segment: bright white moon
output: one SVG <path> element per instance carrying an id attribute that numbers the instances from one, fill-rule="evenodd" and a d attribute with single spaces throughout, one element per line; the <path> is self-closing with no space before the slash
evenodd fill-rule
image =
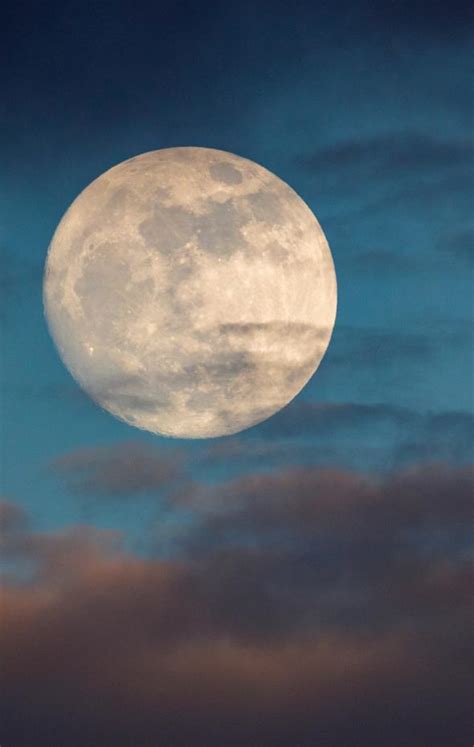
<path id="1" fill-rule="evenodd" d="M 260 165 L 230 153 L 207 148 L 179 147 L 145 153 L 113 167 L 90 184 L 71 205 L 58 226 L 48 252 L 44 284 L 44 303 L 49 328 L 63 361 L 81 387 L 103 408 L 131 425 L 156 433 L 182 438 L 201 438 L 233 434 L 268 418 L 292 400 L 316 370 L 328 346 L 336 315 L 336 280 L 331 253 L 318 221 L 302 199 L 286 184 Z"/>

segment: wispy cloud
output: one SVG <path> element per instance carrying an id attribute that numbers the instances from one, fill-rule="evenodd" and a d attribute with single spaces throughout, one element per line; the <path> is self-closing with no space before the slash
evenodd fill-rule
<path id="1" fill-rule="evenodd" d="M 109 446 L 101 446 L 78 449 L 56 458 L 50 466 L 53 472 L 62 477 L 70 489 L 74 492 L 103 496 L 129 498 L 142 493 L 159 491 L 170 486 L 182 473 L 182 453 L 177 449 L 169 449 L 161 451 L 144 444 L 130 442 Z"/>
<path id="2" fill-rule="evenodd" d="M 16 256 L 14 252 L 0 245 L 0 321 L 7 321 L 11 313 L 21 301 L 30 296 L 33 286 L 41 284 L 41 276 L 42 270 L 40 264 L 36 264 L 29 259 L 22 259 Z"/>
<path id="3" fill-rule="evenodd" d="M 474 158 L 474 147 L 472 141 L 444 140 L 424 132 L 400 131 L 346 141 L 323 148 L 311 155 L 301 158 L 301 164 L 310 169 L 328 168 L 332 171 L 341 169 L 366 167 L 381 176 L 392 178 L 395 172 L 399 175 L 401 171 L 406 175 L 412 172 L 419 176 L 421 169 L 437 172 L 441 169 L 450 169 L 454 167 L 466 166 L 466 162 Z"/>

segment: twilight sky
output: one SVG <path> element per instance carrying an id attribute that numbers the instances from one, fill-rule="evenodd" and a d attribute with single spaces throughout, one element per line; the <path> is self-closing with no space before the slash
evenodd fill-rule
<path id="1" fill-rule="evenodd" d="M 3 566 L 1 667 L 4 671 L 1 747 L 152 746 L 362 747 L 386 745 L 455 747 L 472 743 L 469 682 L 470 623 L 473 426 L 472 291 L 473 268 L 472 19 L 468 2 L 265 2 L 88 2 L 10 3 L 2 38 L 0 206 L 1 437 Z M 316 213 L 331 246 L 338 278 L 338 316 L 332 342 L 317 374 L 289 406 L 269 421 L 233 437 L 192 442 L 162 438 L 133 429 L 99 409 L 79 389 L 61 363 L 46 329 L 42 306 L 42 272 L 49 241 L 64 211 L 83 188 L 107 168 L 144 151 L 180 145 L 212 146 L 255 160 L 288 182 Z"/>

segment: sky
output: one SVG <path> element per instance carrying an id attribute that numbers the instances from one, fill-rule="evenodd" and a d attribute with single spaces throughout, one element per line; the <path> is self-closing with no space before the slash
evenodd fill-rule
<path id="1" fill-rule="evenodd" d="M 458 746 L 472 743 L 470 667 L 472 611 L 473 364 L 472 345 L 473 216 L 472 69 L 473 15 L 468 2 L 280 2 L 10 2 L 1 40 L 0 315 L 2 530 L 3 590 L 1 594 L 2 747 L 109 745 L 120 747 L 243 746 L 275 747 Z M 338 313 L 332 341 L 318 371 L 293 402 L 269 420 L 235 436 L 194 441 L 169 439 L 134 429 L 98 408 L 79 388 L 61 362 L 46 328 L 42 302 L 42 276 L 48 245 L 60 219 L 78 193 L 109 167 L 148 150 L 187 145 L 219 148 L 252 159 L 288 182 L 316 214 L 331 247 L 338 280 Z"/>

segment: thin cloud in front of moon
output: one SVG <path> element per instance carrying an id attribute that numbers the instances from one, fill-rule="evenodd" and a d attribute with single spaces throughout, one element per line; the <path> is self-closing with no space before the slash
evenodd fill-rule
<path id="1" fill-rule="evenodd" d="M 230 153 L 207 148 L 181 147 L 153 151 L 125 161 L 101 175 L 78 196 L 60 222 L 49 247 L 44 280 L 44 303 L 48 325 L 63 362 L 81 387 L 104 409 L 131 425 L 156 433 L 181 438 L 200 438 L 229 435 L 264 421 L 291 401 L 315 372 L 328 346 L 335 320 L 337 300 L 336 278 L 331 253 L 319 223 L 304 201 L 283 181 L 258 164 Z"/>

